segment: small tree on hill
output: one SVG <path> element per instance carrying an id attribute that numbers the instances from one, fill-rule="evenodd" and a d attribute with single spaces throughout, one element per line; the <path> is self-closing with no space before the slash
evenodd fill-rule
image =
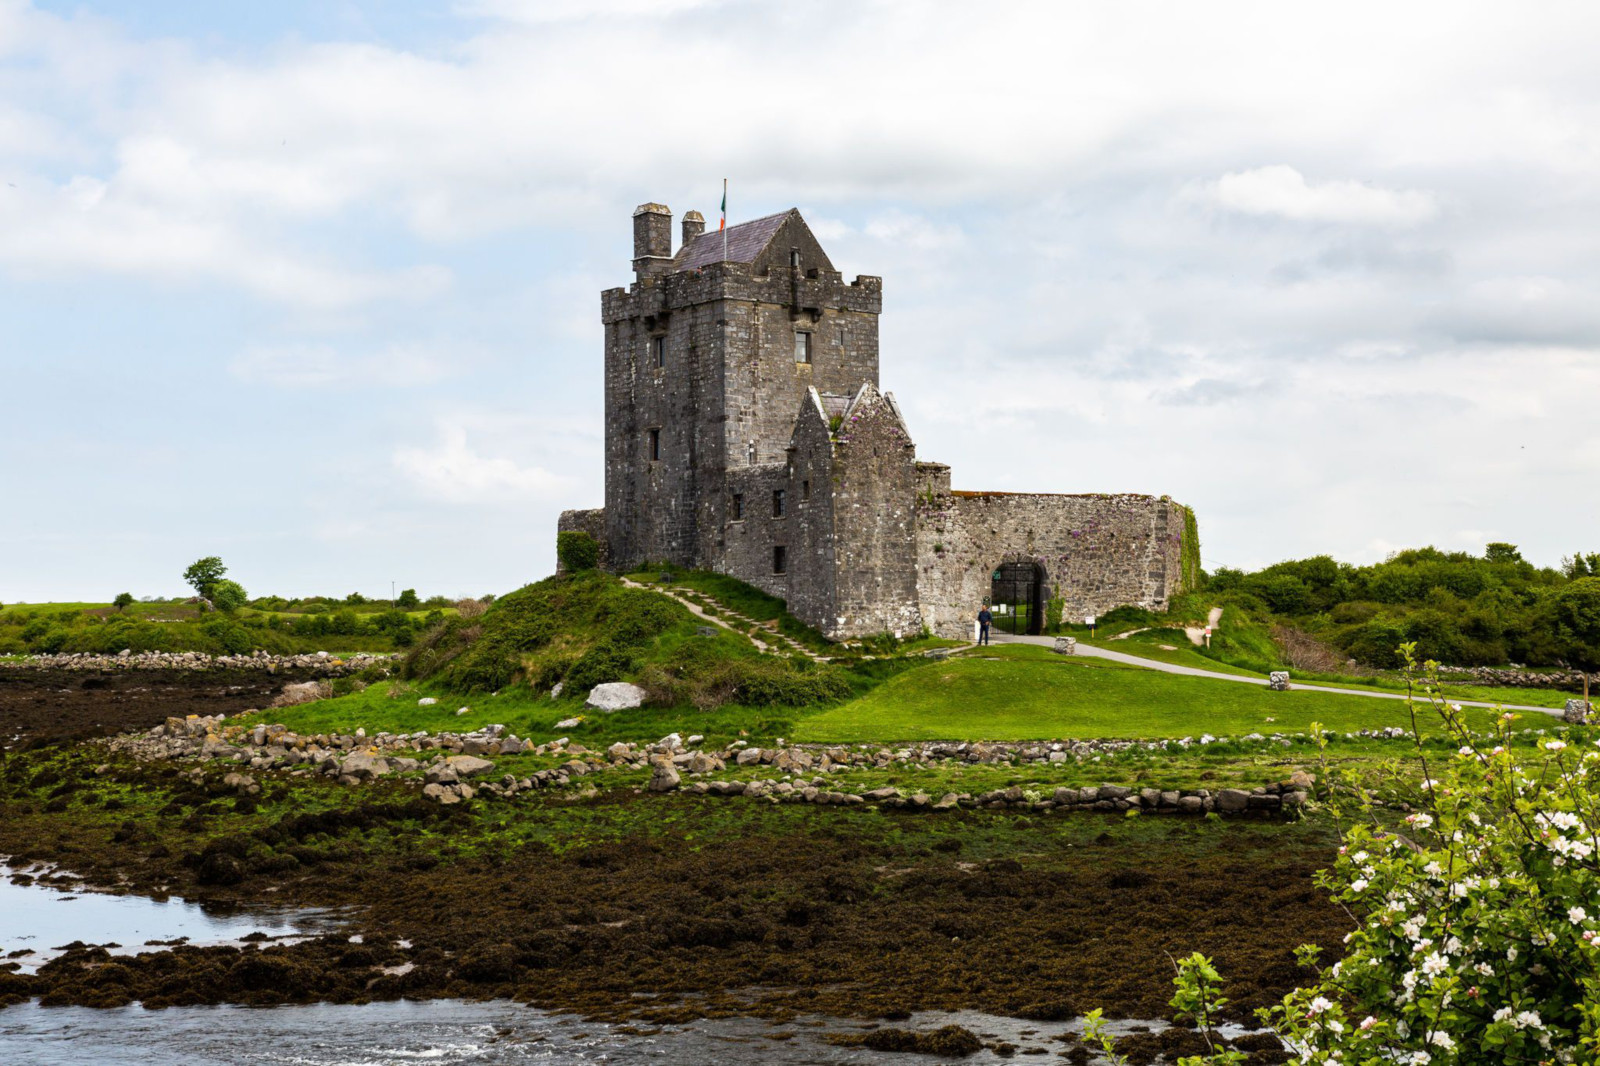
<path id="1" fill-rule="evenodd" d="M 245 589 L 237 582 L 230 580 L 218 580 L 211 585 L 211 600 L 214 607 L 219 611 L 226 613 L 232 613 L 245 605 L 248 599 Z"/>
<path id="2" fill-rule="evenodd" d="M 117 595 L 113 601 L 113 606 L 120 612 L 133 604 L 135 600 L 131 593 L 124 592 Z"/>
<path id="3" fill-rule="evenodd" d="M 419 606 L 420 601 L 415 589 L 407 589 L 401 591 L 395 602 L 395 607 L 405 610 L 411 610 L 415 609 Z"/>
<path id="4" fill-rule="evenodd" d="M 198 596 L 210 600 L 213 586 L 222 580 L 228 569 L 218 556 L 203 557 L 190 565 L 183 574 L 184 581 L 193 588 Z"/>
<path id="5" fill-rule="evenodd" d="M 558 561 L 562 569 L 568 572 L 576 572 L 592 569 L 598 564 L 599 548 L 598 543 L 591 534 L 581 531 L 563 531 L 558 534 Z"/>

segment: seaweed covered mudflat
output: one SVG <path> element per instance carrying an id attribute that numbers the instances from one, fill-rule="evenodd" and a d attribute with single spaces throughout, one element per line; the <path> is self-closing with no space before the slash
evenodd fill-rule
<path id="1" fill-rule="evenodd" d="M 1335 955 L 1349 920 L 1312 883 L 1334 846 L 1331 830 L 1314 822 L 1228 822 L 959 809 L 937 819 L 906 813 L 731 802 L 622 789 L 545 795 L 527 805 L 428 804 L 407 788 L 379 781 L 353 789 L 324 780 L 265 777 L 257 794 L 242 794 L 215 770 L 109 759 L 98 744 L 8 754 L 0 765 L 0 851 L 20 861 L 52 863 L 119 890 L 221 901 L 346 908 L 348 929 L 295 944 L 177 949 L 115 958 L 90 945 L 68 952 L 32 973 L 0 973 L 0 998 L 11 1003 L 39 996 L 46 1004 L 351 1003 L 400 998 L 505 998 L 604 1018 L 659 1022 L 740 1014 L 777 1018 L 806 1014 L 893 1019 L 921 1010 L 974 1010 L 1037 1019 L 1066 1019 L 1097 1006 L 1127 1018 L 1165 1015 L 1174 956 L 1198 950 L 1217 957 L 1240 1020 L 1301 982 L 1293 948 L 1310 940 Z"/>

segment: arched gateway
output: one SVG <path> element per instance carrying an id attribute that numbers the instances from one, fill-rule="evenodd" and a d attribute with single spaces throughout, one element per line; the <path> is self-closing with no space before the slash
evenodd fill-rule
<path id="1" fill-rule="evenodd" d="M 991 605 L 1006 605 L 1008 611 L 994 620 L 997 628 L 1017 634 L 1039 635 L 1043 630 L 1045 618 L 1045 602 L 1046 574 L 1043 566 L 1033 559 L 1007 559 L 992 571 L 989 601 Z"/>

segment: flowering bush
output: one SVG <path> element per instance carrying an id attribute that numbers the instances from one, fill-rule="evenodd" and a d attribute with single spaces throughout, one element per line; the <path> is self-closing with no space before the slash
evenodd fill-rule
<path id="1" fill-rule="evenodd" d="M 1351 1066 L 1594 1062 L 1600 1055 L 1600 801 L 1595 785 L 1600 749 L 1544 738 L 1533 748 L 1514 746 L 1507 713 L 1493 735 L 1473 734 L 1463 723 L 1460 708 L 1438 699 L 1433 662 L 1420 670 L 1422 696 L 1408 702 L 1424 777 L 1418 810 L 1395 827 L 1383 827 L 1369 806 L 1335 815 L 1360 815 L 1365 823 L 1347 828 L 1335 867 L 1322 880 L 1357 923 L 1343 960 L 1320 971 L 1318 983 L 1294 992 L 1266 1016 L 1306 1064 Z M 1459 750 L 1443 761 L 1423 745 L 1416 721 L 1419 705 L 1439 713 Z M 1408 677 L 1418 678 L 1414 645 L 1403 645 Z M 1301 948 L 1301 961 L 1314 965 L 1317 948 Z"/>

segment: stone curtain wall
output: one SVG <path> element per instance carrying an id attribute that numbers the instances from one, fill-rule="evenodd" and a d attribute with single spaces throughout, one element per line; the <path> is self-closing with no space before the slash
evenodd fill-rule
<path id="1" fill-rule="evenodd" d="M 1065 601 L 1064 618 L 1080 620 L 1127 604 L 1161 611 L 1182 585 L 1184 508 L 1168 499 L 1139 495 L 1073 495 L 931 492 L 925 490 L 917 496 L 918 591 L 924 623 L 939 637 L 970 638 L 973 620 L 989 591 L 992 572 L 1001 562 L 1019 560 L 1037 561 L 1045 570 L 1046 597 L 1059 593 Z M 933 472 L 924 464 L 923 485 Z"/>
<path id="2" fill-rule="evenodd" d="M 582 510 L 570 510 L 562 512 L 558 519 L 558 533 L 575 531 L 586 532 L 595 538 L 599 547 L 597 566 L 601 569 L 610 569 L 610 558 L 606 533 L 606 517 L 604 508 Z M 556 573 L 563 573 L 558 555 Z"/>

